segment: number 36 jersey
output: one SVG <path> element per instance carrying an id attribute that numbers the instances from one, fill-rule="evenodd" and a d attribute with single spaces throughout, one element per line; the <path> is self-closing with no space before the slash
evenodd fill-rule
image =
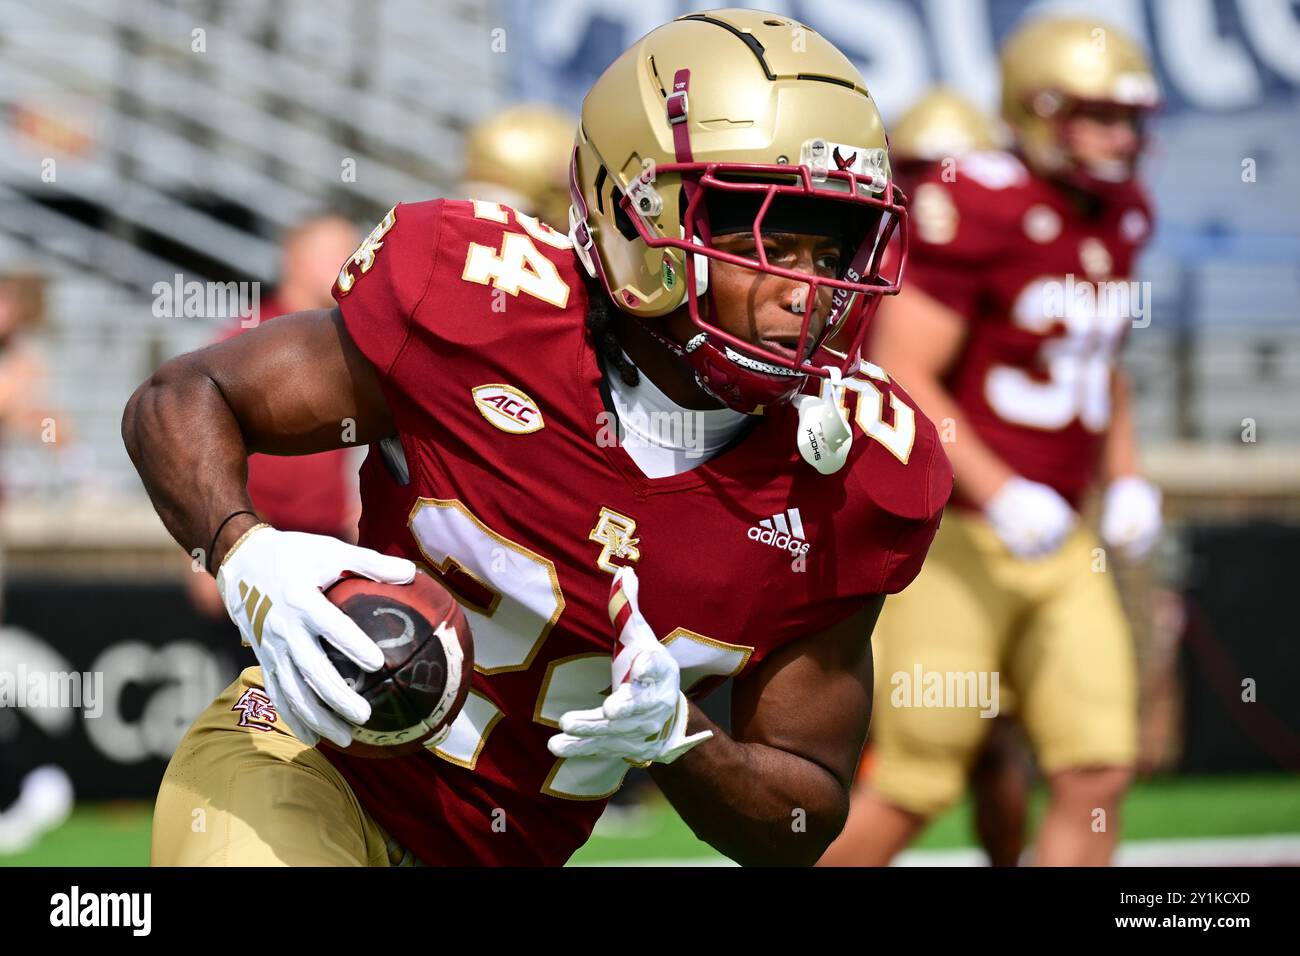
<path id="1" fill-rule="evenodd" d="M 617 428 L 602 399 L 601 374 L 586 328 L 587 289 L 568 238 L 497 203 L 440 201 L 396 206 L 343 266 L 334 292 L 350 336 L 378 371 L 404 453 L 405 469 L 391 466 L 375 446 L 361 470 L 361 545 L 418 561 L 452 590 L 472 627 L 476 661 L 471 694 L 445 740 L 411 757 L 370 760 L 328 750 L 368 813 L 395 839 L 429 864 L 560 864 L 585 842 L 607 798 L 617 790 L 630 765 L 618 758 L 554 758 L 546 747 L 566 710 L 596 707 L 609 689 L 613 635 L 606 608 L 612 575 L 622 564 L 636 567 L 644 616 L 680 664 L 683 690 L 695 697 L 751 670 L 781 646 L 825 629 L 859 610 L 870 595 L 900 591 L 920 567 L 951 489 L 952 472 L 932 426 L 882 371 L 852 382 L 848 411 L 858 425 L 850 460 L 836 476 L 821 476 L 798 457 L 793 414 L 785 409 L 762 417 L 742 441 L 686 474 L 645 479 L 616 438 Z"/>
<path id="2" fill-rule="evenodd" d="M 962 156 L 951 176 L 937 166 L 917 185 L 913 200 L 907 282 L 956 311 L 968 323 L 963 347 L 946 383 L 978 435 L 1009 467 L 1029 479 L 1047 484 L 1076 506 L 1094 478 L 1103 439 L 1110 425 L 1113 370 L 1128 326 L 1141 322 L 1151 301 L 1130 278 L 1134 259 L 1151 233 L 1151 211 L 1138 185 L 1120 190 L 1085 215 L 1060 188 L 1031 172 L 1010 153 L 988 152 Z"/>

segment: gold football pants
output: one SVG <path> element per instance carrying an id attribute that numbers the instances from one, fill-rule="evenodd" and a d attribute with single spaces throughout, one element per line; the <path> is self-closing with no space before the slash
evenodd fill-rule
<path id="1" fill-rule="evenodd" d="M 877 684 L 870 740 L 874 748 L 869 778 L 873 787 L 897 806 L 929 818 L 955 803 L 992 722 L 978 702 L 953 691 L 961 686 L 969 690 L 996 673 L 1000 713 L 1014 711 L 1025 728 L 1041 768 L 1046 774 L 1069 768 L 1131 765 L 1137 752 L 1137 677 L 1131 638 L 1106 557 L 1092 532 L 1080 526 L 1053 555 L 1032 561 L 1011 556 L 982 516 L 949 508 L 918 578 L 903 592 L 887 599 L 873 639 Z"/>
<path id="2" fill-rule="evenodd" d="M 414 862 L 365 811 L 342 776 L 317 749 L 305 746 L 282 724 L 263 690 L 260 667 L 248 668 L 199 716 L 174 753 L 160 786 L 153 819 L 151 861 L 154 866 L 372 866 L 410 865 Z"/>

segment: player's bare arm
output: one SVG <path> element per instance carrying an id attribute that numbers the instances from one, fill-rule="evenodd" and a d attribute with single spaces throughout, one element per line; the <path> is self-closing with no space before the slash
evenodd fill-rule
<path id="1" fill-rule="evenodd" d="M 164 524 L 185 550 L 207 549 L 218 526 L 231 512 L 253 508 L 246 489 L 248 453 L 307 454 L 345 446 L 345 424 L 355 422 L 355 441 L 363 444 L 393 432 L 391 419 L 373 367 L 351 343 L 336 309 L 312 311 L 281 317 L 246 334 L 166 362 L 136 391 L 126 406 L 122 426 L 125 445 Z M 224 525 L 208 566 L 218 568 L 227 549 L 258 519 L 241 514 Z"/>
<path id="2" fill-rule="evenodd" d="M 674 763 L 653 765 L 652 777 L 697 836 L 743 865 L 812 865 L 841 830 L 848 813 L 850 789 L 868 727 L 872 701 L 872 660 L 870 635 L 884 600 L 882 595 L 848 619 L 823 632 L 782 648 L 733 685 L 732 735 L 726 734 L 695 705 L 691 708 L 689 731 L 712 730 L 715 736 Z"/>
<path id="3" fill-rule="evenodd" d="M 365 443 L 392 433 L 392 424 L 372 367 L 349 340 L 337 312 L 319 310 L 280 318 L 249 333 L 167 363 L 133 394 L 122 419 L 124 442 L 166 527 L 185 549 L 201 556 L 216 579 L 225 605 L 261 664 L 267 689 L 286 725 L 308 746 L 325 737 L 342 747 L 351 743 L 353 726 L 370 718 L 370 705 L 345 682 L 316 639 L 322 637 L 361 668 L 372 673 L 383 664 L 379 647 L 320 592 L 348 570 L 387 583 L 408 583 L 414 576 L 413 563 L 348 545 L 327 536 L 278 531 L 259 521 L 253 510 L 246 486 L 248 453 L 305 454 L 344 446 L 346 436 Z M 239 548 L 237 567 L 226 567 Z"/>
<path id="4" fill-rule="evenodd" d="M 1117 364 L 1112 373 L 1111 390 L 1112 416 L 1104 447 L 1103 475 L 1110 482 L 1120 477 L 1141 475 L 1141 470 L 1138 458 L 1138 444 L 1133 414 L 1132 383 L 1126 368 Z"/>

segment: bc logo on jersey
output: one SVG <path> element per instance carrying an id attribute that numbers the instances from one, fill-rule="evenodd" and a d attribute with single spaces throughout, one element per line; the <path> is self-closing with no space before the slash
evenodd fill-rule
<path id="1" fill-rule="evenodd" d="M 639 560 L 641 551 L 636 547 L 640 540 L 634 537 L 636 520 L 602 506 L 596 525 L 589 534 L 589 539 L 602 545 L 602 549 L 596 563 L 600 569 L 611 574 L 617 573 L 619 566 L 612 563 L 612 558 L 619 558 L 633 563 Z"/>

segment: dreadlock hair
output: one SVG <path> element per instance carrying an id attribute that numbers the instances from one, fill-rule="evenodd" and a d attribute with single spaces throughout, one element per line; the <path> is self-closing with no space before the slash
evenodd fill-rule
<path id="1" fill-rule="evenodd" d="M 600 280 L 587 274 L 585 269 L 579 269 L 580 274 L 586 287 L 587 299 L 586 327 L 597 355 L 602 359 L 602 371 L 607 375 L 609 370 L 615 371 L 623 383 L 631 388 L 640 384 L 640 373 L 623 352 L 618 326 L 618 309 L 613 303 Z"/>

